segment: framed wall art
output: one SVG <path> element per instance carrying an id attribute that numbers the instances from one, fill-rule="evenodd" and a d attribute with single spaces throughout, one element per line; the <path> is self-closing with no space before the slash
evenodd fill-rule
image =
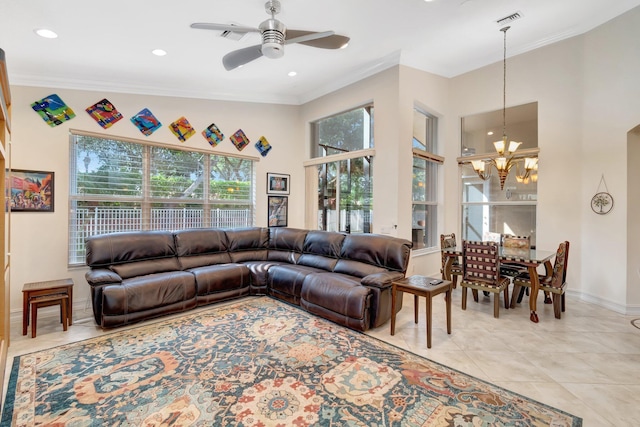
<path id="1" fill-rule="evenodd" d="M 288 198 L 283 196 L 268 196 L 268 227 L 286 227 L 288 224 L 287 212 L 288 210 Z"/>
<path id="2" fill-rule="evenodd" d="M 290 175 L 286 174 L 267 173 L 267 194 L 277 194 L 286 195 L 290 194 Z"/>
<path id="3" fill-rule="evenodd" d="M 10 205 L 12 211 L 54 212 L 54 172 L 13 169 L 10 173 Z"/>

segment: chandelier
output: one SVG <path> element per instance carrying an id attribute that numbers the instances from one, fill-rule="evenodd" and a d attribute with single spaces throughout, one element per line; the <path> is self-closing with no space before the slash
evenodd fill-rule
<path id="1" fill-rule="evenodd" d="M 516 178 L 518 182 L 528 183 L 533 170 L 537 170 L 538 157 L 516 157 L 515 153 L 522 142 L 508 141 L 506 133 L 506 32 L 511 27 L 507 26 L 499 30 L 504 33 L 503 85 L 503 132 L 502 139 L 493 143 L 498 156 L 488 160 L 480 159 L 471 161 L 474 170 L 482 180 L 488 180 L 491 176 L 491 168 L 494 167 L 498 174 L 500 181 L 500 189 L 504 190 L 504 184 L 509 173 L 514 166 L 516 167 Z M 523 172 L 520 171 L 520 163 L 523 163 Z"/>

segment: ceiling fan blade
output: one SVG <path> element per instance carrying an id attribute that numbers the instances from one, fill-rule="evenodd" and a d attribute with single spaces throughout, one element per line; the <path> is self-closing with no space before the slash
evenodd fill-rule
<path id="1" fill-rule="evenodd" d="M 244 33 L 251 32 L 260 32 L 259 28 L 236 25 L 232 25 L 212 23 L 192 23 L 189 27 L 196 29 L 214 30 L 221 31 L 227 31 Z"/>
<path id="2" fill-rule="evenodd" d="M 286 34 L 286 43 L 297 43 L 318 48 L 329 49 L 339 49 L 345 46 L 350 40 L 350 38 L 345 36 L 334 34 L 334 31 L 322 32 L 317 32 L 298 30 L 287 29 Z M 310 39 L 306 38 L 301 41 L 295 40 L 301 38 L 315 34 L 317 36 Z"/>
<path id="3" fill-rule="evenodd" d="M 229 71 L 248 63 L 263 56 L 261 49 L 261 45 L 256 45 L 236 50 L 231 52 L 227 54 L 223 57 L 223 64 L 226 70 Z"/>
<path id="4" fill-rule="evenodd" d="M 332 31 L 327 31 L 325 32 L 309 32 L 308 34 L 299 36 L 294 38 L 288 37 L 285 40 L 285 44 L 301 43 L 327 37 L 332 35 L 335 33 Z"/>

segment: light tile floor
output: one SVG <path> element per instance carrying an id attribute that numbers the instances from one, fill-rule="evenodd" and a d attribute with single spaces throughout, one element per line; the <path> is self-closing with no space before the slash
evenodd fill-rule
<path id="1" fill-rule="evenodd" d="M 527 296 L 517 308 L 506 310 L 501 304 L 499 320 L 493 318 L 492 299 L 481 294 L 479 303 L 474 303 L 470 295 L 466 312 L 460 309 L 461 290 L 454 290 L 452 317 L 452 335 L 446 333 L 445 303 L 441 295 L 434 297 L 432 349 L 426 349 L 425 299 L 420 297 L 420 319 L 416 326 L 413 317 L 413 296 L 405 294 L 403 308 L 397 318 L 395 336 L 390 336 L 388 323 L 367 333 L 373 336 L 440 363 L 584 418 L 584 427 L 640 426 L 640 331 L 630 322 L 639 316 L 626 316 L 568 297 L 566 303 L 566 311 L 560 320 L 554 318 L 552 306 L 543 304 L 541 295 L 538 305 L 540 323 L 535 324 L 529 321 Z M 38 325 L 38 335 L 35 339 L 21 336 L 21 325 L 12 325 L 12 339 L 5 378 L 5 391 L 13 356 L 86 339 L 109 332 L 96 327 L 87 310 L 74 315 L 81 318 L 66 332 L 62 332 L 54 317 L 42 318 Z"/>

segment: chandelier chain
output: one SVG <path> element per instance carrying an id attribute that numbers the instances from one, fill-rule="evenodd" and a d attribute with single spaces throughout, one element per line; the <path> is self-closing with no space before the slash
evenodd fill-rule
<path id="1" fill-rule="evenodd" d="M 503 138 L 506 138 L 506 71 L 507 70 L 506 63 L 506 57 L 507 53 L 506 44 L 506 33 L 510 26 L 505 27 L 500 30 L 504 33 L 503 56 Z"/>

